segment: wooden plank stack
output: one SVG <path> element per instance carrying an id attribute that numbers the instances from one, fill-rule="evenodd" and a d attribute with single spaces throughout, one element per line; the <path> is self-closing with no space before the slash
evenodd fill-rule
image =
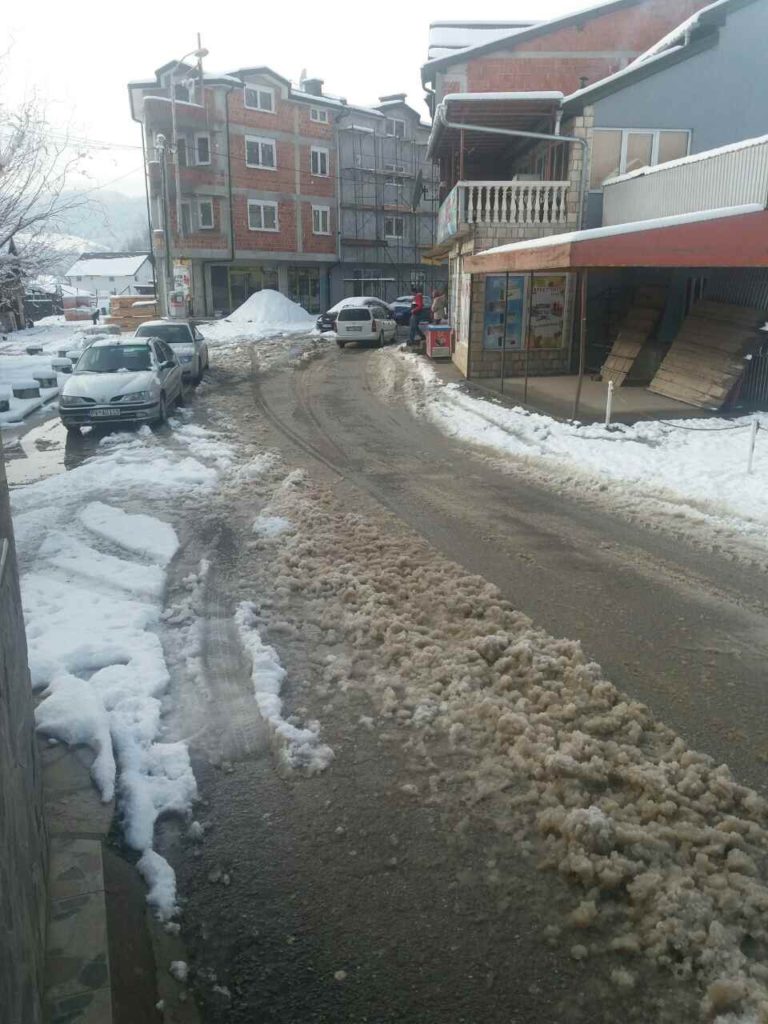
<path id="1" fill-rule="evenodd" d="M 616 387 L 622 386 L 629 377 L 631 383 L 647 383 L 652 376 L 652 372 L 642 379 L 641 367 L 649 364 L 649 343 L 657 329 L 666 300 L 666 289 L 660 287 L 649 286 L 637 289 L 630 309 L 621 326 L 608 356 L 601 369 L 602 381 L 613 381 Z M 641 352 L 645 358 L 640 360 Z"/>
<path id="2" fill-rule="evenodd" d="M 761 336 L 757 333 L 766 320 L 766 311 L 703 300 L 690 311 L 649 387 L 651 391 L 700 408 L 715 410 L 721 408 L 744 371 L 744 358 L 752 344 Z"/>
<path id="3" fill-rule="evenodd" d="M 110 315 L 104 319 L 105 323 L 119 326 L 122 332 L 133 332 L 140 324 L 158 317 L 156 300 L 146 296 L 136 295 L 122 295 L 110 297 Z"/>

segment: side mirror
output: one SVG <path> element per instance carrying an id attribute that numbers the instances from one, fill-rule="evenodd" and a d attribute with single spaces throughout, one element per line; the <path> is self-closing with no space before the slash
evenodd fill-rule
<path id="1" fill-rule="evenodd" d="M 161 369 L 171 369 L 176 364 L 171 360 L 165 360 L 159 364 Z"/>

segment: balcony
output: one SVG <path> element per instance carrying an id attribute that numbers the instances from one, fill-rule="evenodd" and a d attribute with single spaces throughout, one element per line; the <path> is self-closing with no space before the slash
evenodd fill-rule
<path id="1" fill-rule="evenodd" d="M 438 218 L 437 241 L 441 243 L 454 237 L 468 234 L 473 228 L 482 227 L 493 229 L 508 227 L 550 228 L 554 231 L 562 230 L 568 223 L 567 199 L 570 181 L 460 181 L 451 191 L 440 208 Z"/>

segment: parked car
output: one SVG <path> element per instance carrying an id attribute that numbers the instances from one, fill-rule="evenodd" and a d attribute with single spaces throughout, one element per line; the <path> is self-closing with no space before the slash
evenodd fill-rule
<path id="1" fill-rule="evenodd" d="M 374 342 L 381 346 L 396 339 L 397 326 L 393 314 L 385 304 L 379 301 L 375 304 L 362 306 L 344 306 L 338 311 L 336 325 L 337 343 L 341 349 L 349 342 Z"/>
<path id="2" fill-rule="evenodd" d="M 208 349 L 204 337 L 191 320 L 166 320 L 146 321 L 138 327 L 134 336 L 147 338 L 152 337 L 158 338 L 172 347 L 181 365 L 184 379 L 196 385 L 201 381 L 203 374 L 209 365 Z"/>
<path id="3" fill-rule="evenodd" d="M 407 295 L 396 298 L 389 306 L 398 325 L 409 325 L 412 299 L 412 295 Z M 420 318 L 422 322 L 431 320 L 431 316 L 428 303 L 429 299 L 425 294 L 424 299 L 424 309 Z"/>
<path id="4" fill-rule="evenodd" d="M 163 423 L 172 405 L 183 400 L 182 368 L 172 348 L 158 338 L 120 340 L 112 337 L 97 340 L 82 353 L 60 393 L 59 410 L 61 421 L 69 433 L 78 433 L 84 425 L 127 423 Z"/>
<path id="5" fill-rule="evenodd" d="M 384 304 L 382 300 L 376 297 L 364 296 L 355 296 L 344 299 L 337 303 L 324 313 L 319 316 L 316 322 L 316 328 L 322 332 L 333 331 L 336 329 L 336 321 L 338 312 L 345 306 L 361 306 L 380 305 Z"/>

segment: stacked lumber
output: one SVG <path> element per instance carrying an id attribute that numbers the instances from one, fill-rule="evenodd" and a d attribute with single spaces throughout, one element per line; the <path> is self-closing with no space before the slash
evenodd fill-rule
<path id="1" fill-rule="evenodd" d="M 64 315 L 65 321 L 70 322 L 90 321 L 93 314 L 93 310 L 83 307 L 64 309 Z"/>
<path id="2" fill-rule="evenodd" d="M 629 377 L 631 383 L 647 383 L 651 378 L 658 362 L 653 359 L 650 343 L 656 332 L 666 300 L 666 288 L 649 286 L 637 289 L 630 308 L 622 323 L 610 352 L 601 369 L 602 381 L 613 381 L 616 387 L 622 386 Z M 647 369 L 649 364 L 654 367 L 651 371 Z"/>
<path id="3" fill-rule="evenodd" d="M 157 303 L 153 298 L 137 295 L 124 295 L 110 297 L 110 315 L 103 321 L 108 324 L 120 326 L 121 331 L 133 332 L 140 324 L 157 318 Z"/>
<path id="4" fill-rule="evenodd" d="M 649 387 L 651 391 L 700 408 L 716 410 L 722 407 L 743 373 L 745 365 L 744 358 L 750 348 L 760 336 L 758 332 L 767 319 L 764 311 L 703 300 L 690 311 Z"/>

